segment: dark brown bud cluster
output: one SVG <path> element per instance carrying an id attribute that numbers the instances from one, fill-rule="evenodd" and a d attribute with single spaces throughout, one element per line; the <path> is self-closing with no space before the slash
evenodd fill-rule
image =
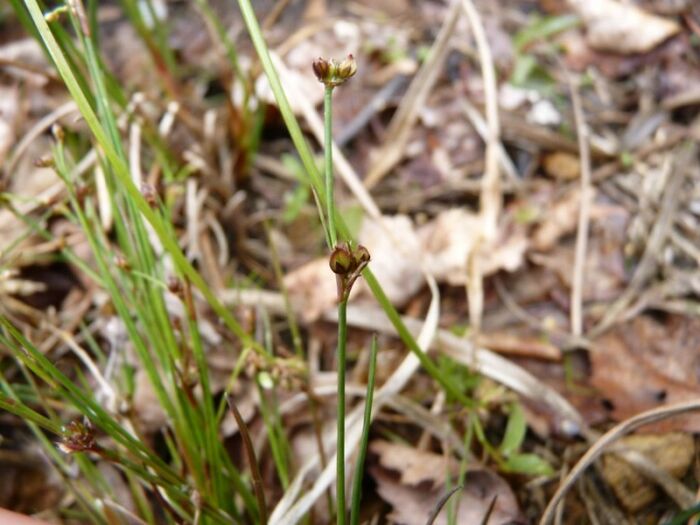
<path id="1" fill-rule="evenodd" d="M 370 260 L 370 255 L 367 249 L 363 246 L 359 245 L 353 251 L 346 243 L 342 243 L 333 250 L 330 257 L 329 264 L 333 272 L 340 275 L 347 275 L 356 271 L 360 266 L 364 267 Z"/>
<path id="2" fill-rule="evenodd" d="M 317 79 L 327 87 L 335 87 L 343 83 L 357 72 L 357 63 L 351 53 L 347 58 L 339 62 L 334 59 L 327 59 L 319 57 L 313 61 L 313 69 Z"/>
<path id="3" fill-rule="evenodd" d="M 64 428 L 64 434 L 58 446 L 64 453 L 89 452 L 94 452 L 99 451 L 99 446 L 96 441 L 95 436 L 95 428 L 88 423 L 84 423 L 78 420 L 74 420 Z"/>
<path id="4" fill-rule="evenodd" d="M 339 300 L 346 300 L 355 281 L 370 261 L 370 254 L 366 247 L 359 245 L 354 249 L 349 245 L 345 243 L 341 243 L 335 247 L 330 256 L 329 265 L 332 271 L 336 274 L 338 287 L 338 294 Z"/>

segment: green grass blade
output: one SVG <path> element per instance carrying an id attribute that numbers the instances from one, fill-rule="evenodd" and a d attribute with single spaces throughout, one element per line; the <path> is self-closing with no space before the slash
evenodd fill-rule
<path id="1" fill-rule="evenodd" d="M 377 351 L 377 339 L 375 334 L 372 339 L 370 354 L 369 367 L 363 421 L 362 435 L 360 440 L 356 466 L 353 483 L 351 502 L 351 514 L 350 525 L 359 525 L 362 491 L 362 483 L 364 475 L 364 467 L 367 451 L 370 431 L 373 399 L 376 371 Z"/>
<path id="2" fill-rule="evenodd" d="M 277 103 L 281 114 L 313 188 L 320 209 L 325 209 L 324 184 L 310 148 L 292 111 L 269 53 L 253 9 L 250 0 L 238 0 L 239 7 Z M 366 268 L 362 273 L 373 294 L 397 331 L 400 338 L 417 357 L 428 374 L 456 399 L 467 407 L 473 404 L 457 385 L 448 379 L 441 376 L 438 368 L 421 349 L 402 321 L 400 316 L 383 291 L 370 269 Z M 342 238 L 350 239 L 349 229 L 339 214 L 335 218 L 338 231 Z"/>

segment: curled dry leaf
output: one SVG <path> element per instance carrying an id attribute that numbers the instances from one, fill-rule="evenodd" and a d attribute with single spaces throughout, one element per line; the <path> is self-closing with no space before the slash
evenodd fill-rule
<path id="1" fill-rule="evenodd" d="M 569 0 L 569 3 L 582 17 L 587 30 L 587 39 L 590 46 L 595 49 L 615 52 L 623 54 L 642 53 L 649 51 L 680 30 L 679 25 L 674 21 L 650 14 L 630 3 L 623 3 L 613 0 Z"/>
<path id="2" fill-rule="evenodd" d="M 444 482 L 449 470 L 451 476 L 456 476 L 459 470 L 458 463 L 441 455 L 416 449 L 409 446 L 382 441 L 375 441 L 370 444 L 370 450 L 379 457 L 380 466 L 371 469 L 371 474 L 377 483 L 379 495 L 393 507 L 393 511 L 389 517 L 393 523 L 399 523 L 403 525 L 425 525 L 428 518 L 445 491 Z M 491 470 L 476 466 L 468 471 L 464 487 L 453 496 L 458 502 L 457 509 L 458 523 L 481 523 L 494 497 L 497 497 L 494 509 L 487 523 L 493 525 L 515 524 L 520 523 L 521 517 L 516 499 L 507 483 Z M 447 525 L 447 512 L 443 509 L 437 517 L 434 523 L 440 525 Z"/>
<path id="3" fill-rule="evenodd" d="M 441 213 L 432 221 L 421 228 L 420 232 L 421 242 L 424 252 L 425 265 L 429 272 L 439 280 L 446 280 L 452 284 L 460 284 L 465 281 L 467 273 L 467 261 L 469 256 L 474 250 L 479 237 L 480 221 L 478 216 L 462 209 L 452 209 Z"/>

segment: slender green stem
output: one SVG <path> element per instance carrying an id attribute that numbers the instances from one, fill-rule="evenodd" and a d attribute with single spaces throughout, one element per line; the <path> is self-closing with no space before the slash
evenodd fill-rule
<path id="1" fill-rule="evenodd" d="M 359 448 L 353 484 L 351 500 L 351 514 L 350 525 L 359 525 L 360 513 L 360 507 L 362 492 L 362 483 L 364 472 L 364 466 L 367 450 L 371 420 L 376 369 L 377 345 L 376 334 L 372 339 L 370 355 L 369 368 L 363 420 L 363 428 Z"/>
<path id="2" fill-rule="evenodd" d="M 332 151 L 332 100 L 333 86 L 326 86 L 324 93 L 324 145 L 325 155 L 324 160 L 325 182 L 327 213 L 329 235 L 332 249 L 337 243 L 337 233 L 335 223 L 334 180 L 333 174 Z"/>
<path id="3" fill-rule="evenodd" d="M 252 40 L 277 102 L 284 121 L 314 190 L 314 196 L 319 202 L 320 210 L 325 204 L 325 195 L 322 191 L 323 187 L 323 180 L 315 163 L 313 155 L 293 112 L 282 86 L 280 79 L 273 64 L 250 0 L 238 0 L 238 4 Z M 442 375 L 437 367 L 418 345 L 415 339 L 403 322 L 399 314 L 368 267 L 363 272 L 366 283 L 395 328 L 400 338 L 416 356 L 430 376 L 436 381 L 452 396 L 465 406 L 472 406 L 471 400 L 462 392 L 462 388 L 447 376 Z M 342 217 L 338 217 L 337 227 L 344 238 L 350 238 L 350 232 Z"/>
<path id="4" fill-rule="evenodd" d="M 347 325 L 347 298 L 345 298 L 338 303 L 338 332 L 337 355 L 338 362 L 337 383 L 337 480 L 336 484 L 337 512 L 337 525 L 345 525 L 346 510 L 345 499 L 345 372 Z"/>

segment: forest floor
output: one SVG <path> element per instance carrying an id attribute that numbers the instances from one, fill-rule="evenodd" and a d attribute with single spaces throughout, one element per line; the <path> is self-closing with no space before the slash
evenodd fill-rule
<path id="1" fill-rule="evenodd" d="M 352 472 L 373 336 L 378 336 L 375 407 L 363 482 L 363 522 L 425 525 L 435 511 L 435 524 L 578 523 L 614 524 L 687 523 L 700 497 L 700 168 L 700 4 L 691 0 L 520 0 L 516 2 L 376 0 L 265 0 L 254 5 L 285 95 L 320 168 L 323 156 L 323 88 L 311 69 L 315 57 L 356 58 L 356 76 L 334 90 L 332 126 L 338 209 L 349 232 L 371 254 L 370 268 L 401 319 L 393 320 L 368 281 L 359 277 L 347 311 L 348 475 Z M 249 485 L 246 434 L 252 439 L 271 523 L 334 523 L 334 470 L 323 476 L 335 448 L 337 342 L 336 279 L 328 267 L 328 251 L 308 165 L 256 52 L 236 2 L 129 1 L 72 3 L 46 17 L 87 94 L 135 185 L 161 220 L 156 225 L 114 174 L 113 158 L 44 49 L 23 1 L 0 5 L 0 367 L 0 506 L 59 523 L 186 523 L 200 520 L 199 485 L 208 486 L 210 464 L 189 463 L 199 438 L 174 419 L 152 374 L 161 375 L 178 404 L 235 403 L 247 430 L 226 410 L 213 431 Z M 122 461 L 129 448 L 106 420 L 127 428 L 154 456 L 139 483 Z M 96 41 L 107 90 L 100 95 L 86 49 Z M 96 416 L 59 377 L 67 377 L 106 411 Z M 84 421 L 99 444 L 76 445 L 74 421 Z M 183 486 L 196 487 L 180 502 L 167 477 L 174 472 Z M 430 357 L 432 373 L 420 365 L 406 338 Z M 27 358 L 23 336 L 45 359 Z M 139 307 L 139 302 L 163 308 L 164 317 Z M 138 255 L 142 240 L 157 263 Z M 243 523 L 265 521 L 257 509 Z M 396 334 L 399 321 L 414 335 Z M 205 282 L 209 296 L 185 264 Z M 161 459 L 174 470 L 157 471 Z M 218 299 L 231 319 L 214 306 Z"/>

